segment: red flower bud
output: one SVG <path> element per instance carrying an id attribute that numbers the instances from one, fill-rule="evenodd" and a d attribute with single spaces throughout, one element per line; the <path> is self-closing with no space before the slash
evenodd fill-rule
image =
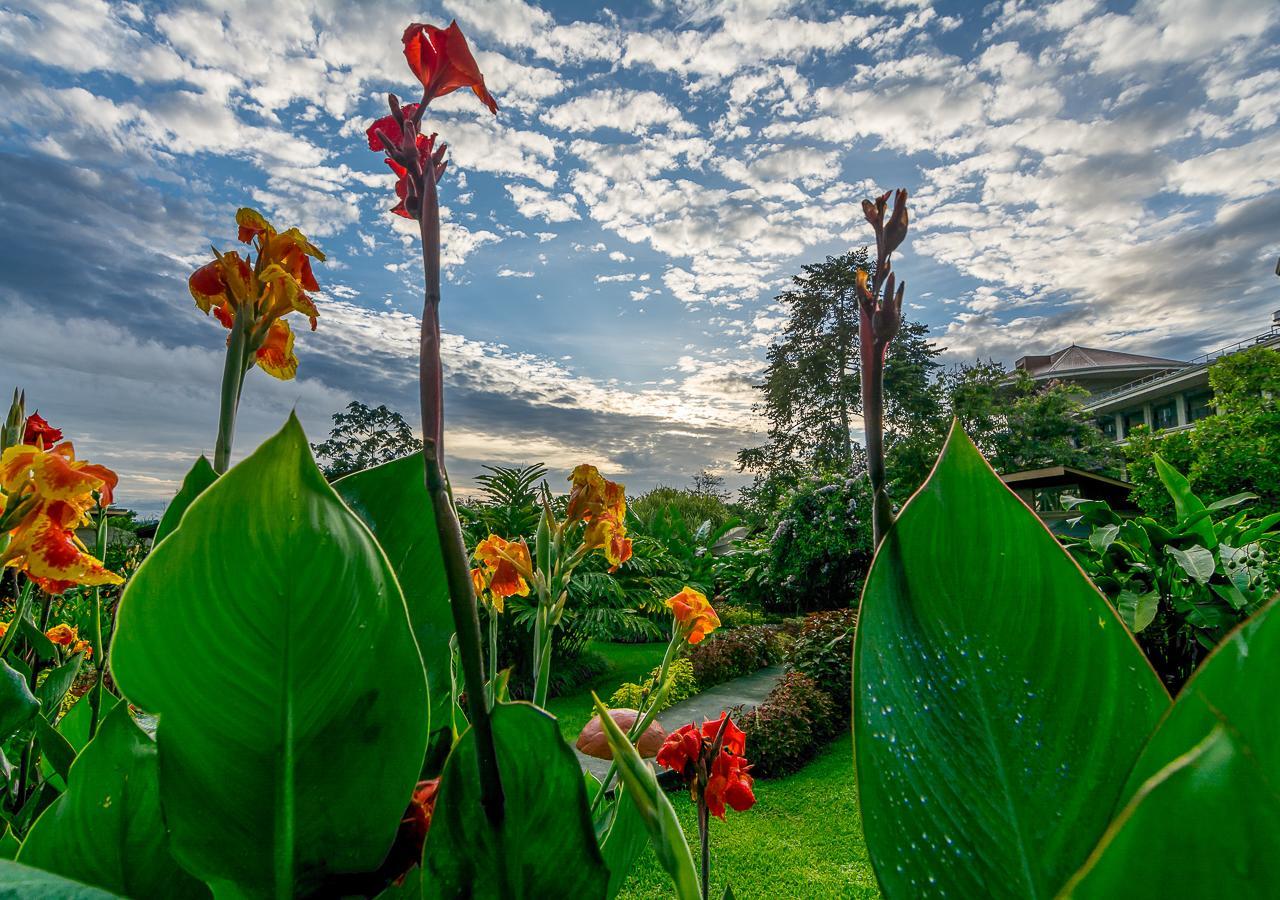
<path id="1" fill-rule="evenodd" d="M 50 448 L 63 437 L 62 431 L 50 425 L 37 411 L 28 416 L 26 420 L 22 442 L 24 444 L 39 446 L 46 449 Z"/>

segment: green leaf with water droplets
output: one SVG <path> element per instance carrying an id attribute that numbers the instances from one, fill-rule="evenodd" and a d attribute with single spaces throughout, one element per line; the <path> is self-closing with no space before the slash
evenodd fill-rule
<path id="1" fill-rule="evenodd" d="M 1107 826 L 1130 768 L 1170 699 L 1118 616 L 1039 520 L 999 479 L 957 425 L 926 485 L 911 500 L 885 538 L 867 579 L 856 636 L 854 668 L 854 739 L 861 809 L 868 849 L 884 894 L 889 898 L 930 896 L 1051 897 L 1080 866 Z"/>

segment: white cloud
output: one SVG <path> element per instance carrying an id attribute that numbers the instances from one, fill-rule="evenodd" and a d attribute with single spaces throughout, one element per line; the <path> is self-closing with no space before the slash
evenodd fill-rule
<path id="1" fill-rule="evenodd" d="M 530 186 L 515 184 L 506 186 L 506 190 L 522 215 L 528 218 L 539 218 L 549 223 L 558 223 L 581 219 L 575 207 L 577 199 L 569 192 L 556 197 L 549 193 Z M 539 240 L 543 240 L 542 235 L 547 233 L 539 233 Z M 556 235 L 552 234 L 546 240 Z"/>
<path id="2" fill-rule="evenodd" d="M 630 134 L 643 135 L 658 127 L 678 136 L 697 134 L 697 127 L 685 119 L 677 108 L 661 95 L 653 91 L 638 91 L 619 88 L 607 88 L 577 97 L 549 110 L 541 117 L 544 123 L 559 130 L 582 133 L 605 129 L 616 129 Z"/>

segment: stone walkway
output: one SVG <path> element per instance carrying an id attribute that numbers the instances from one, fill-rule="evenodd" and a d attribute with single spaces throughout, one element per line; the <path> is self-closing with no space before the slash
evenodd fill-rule
<path id="1" fill-rule="evenodd" d="M 778 682 L 785 670 L 781 665 L 763 669 L 752 675 L 742 677 L 713 687 L 677 704 L 658 714 L 657 721 L 668 733 L 691 721 L 700 724 L 705 720 L 719 718 L 721 711 L 740 705 L 750 709 L 759 705 Z M 582 767 L 591 772 L 599 779 L 604 779 L 610 765 L 608 761 L 586 756 L 575 749 Z"/>

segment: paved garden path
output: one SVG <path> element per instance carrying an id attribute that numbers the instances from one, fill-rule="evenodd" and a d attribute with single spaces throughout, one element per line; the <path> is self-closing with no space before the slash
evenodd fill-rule
<path id="1" fill-rule="evenodd" d="M 668 733 L 691 721 L 700 724 L 706 719 L 719 719 L 721 711 L 740 705 L 750 709 L 760 704 L 779 681 L 784 671 L 783 666 L 771 666 L 752 675 L 744 676 L 716 686 L 678 703 L 658 714 L 657 721 Z M 609 768 L 609 762 L 587 756 L 575 750 L 581 764 L 599 779 L 603 779 Z"/>

